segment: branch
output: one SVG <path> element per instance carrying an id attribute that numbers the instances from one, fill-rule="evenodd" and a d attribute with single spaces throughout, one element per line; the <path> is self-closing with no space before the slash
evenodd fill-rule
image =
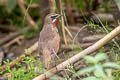
<path id="1" fill-rule="evenodd" d="M 2 39 L 0 39 L 0 46 L 1 46 L 5 43 L 20 35 L 20 33 L 21 32 L 18 31 L 14 32 L 10 34 L 8 34 L 10 35 Z M 30 28 L 29 29 L 28 27 L 24 29 L 23 32 L 27 32 Z"/>
<path id="2" fill-rule="evenodd" d="M 34 80 L 42 80 L 48 78 L 54 74 L 62 70 L 67 66 L 70 64 L 73 64 L 74 63 L 84 56 L 93 52 L 97 50 L 107 43 L 109 41 L 115 37 L 120 33 L 120 26 L 119 26 L 116 28 L 104 37 L 93 45 L 87 48 L 74 56 L 65 61 L 53 68 L 43 74 L 40 75 L 33 79 Z M 48 74 L 51 73 L 53 74 Z"/>
<path id="3" fill-rule="evenodd" d="M 17 42 L 18 43 L 19 43 L 21 42 L 19 41 L 24 39 L 24 37 L 25 36 L 21 35 L 19 36 L 18 36 L 14 39 L 4 45 L 3 44 L 3 48 L 7 48 L 11 46 L 13 44 Z"/>
<path id="4" fill-rule="evenodd" d="M 2 39 L 0 39 L 0 46 L 1 46 L 8 41 L 11 40 L 21 34 L 17 31 L 18 32 L 14 32 L 10 34 L 8 34 L 10 35 Z"/>
<path id="5" fill-rule="evenodd" d="M 15 31 L 17 29 L 15 27 L 17 26 L 13 26 L 0 24 L 0 29 L 7 32 L 11 31 Z"/>
<path id="6" fill-rule="evenodd" d="M 95 35 L 91 35 L 84 37 L 83 36 L 82 42 L 85 42 L 83 43 L 88 42 L 93 42 L 98 40 L 104 37 L 106 35 L 102 34 L 97 34 Z"/>

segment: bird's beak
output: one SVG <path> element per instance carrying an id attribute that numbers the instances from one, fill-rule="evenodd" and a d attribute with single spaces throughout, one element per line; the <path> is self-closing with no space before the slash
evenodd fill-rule
<path id="1" fill-rule="evenodd" d="M 62 14 L 58 14 L 54 20 L 51 22 L 53 23 L 59 18 L 62 16 L 65 16 Z"/>

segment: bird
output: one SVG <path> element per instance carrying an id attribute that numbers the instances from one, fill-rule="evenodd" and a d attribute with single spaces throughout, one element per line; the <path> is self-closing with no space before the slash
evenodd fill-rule
<path id="1" fill-rule="evenodd" d="M 38 48 L 40 55 L 40 59 L 43 63 L 43 66 L 47 69 L 51 68 L 50 67 L 50 63 L 52 59 L 53 57 L 54 59 L 53 55 L 54 57 L 57 52 L 58 52 L 59 48 L 60 40 L 60 36 L 58 31 L 57 26 L 58 19 L 62 16 L 64 15 L 61 14 L 51 13 L 49 14 L 48 14 L 45 18 L 43 27 L 40 33 L 38 44 Z"/>

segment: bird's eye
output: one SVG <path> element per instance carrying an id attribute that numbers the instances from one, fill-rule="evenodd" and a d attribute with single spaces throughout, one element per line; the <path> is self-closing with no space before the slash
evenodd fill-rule
<path id="1" fill-rule="evenodd" d="M 52 22 L 53 24 L 55 22 L 58 15 L 53 15 L 51 16 Z"/>
<path id="2" fill-rule="evenodd" d="M 51 16 L 52 20 L 52 21 L 56 19 L 57 15 L 53 15 L 55 16 Z"/>

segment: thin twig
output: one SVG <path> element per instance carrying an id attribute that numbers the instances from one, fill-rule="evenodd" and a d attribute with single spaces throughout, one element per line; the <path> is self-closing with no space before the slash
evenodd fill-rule
<path id="1" fill-rule="evenodd" d="M 68 28 L 69 24 L 68 26 L 66 15 L 64 11 L 63 10 L 64 16 L 64 18 L 66 26 L 65 29 L 70 37 L 73 39 L 73 37 L 69 29 Z"/>
<path id="2" fill-rule="evenodd" d="M 26 11 L 26 9 L 23 2 L 22 1 L 24 0 L 17 0 L 18 2 L 18 4 L 20 8 L 24 14 L 26 16 L 23 16 L 27 18 L 26 19 L 31 26 L 36 29 L 37 29 L 37 25 L 36 24 L 29 14 L 28 13 L 29 5 Z M 30 2 L 30 4 L 31 4 L 31 3 Z M 24 20 L 23 19 L 23 21 L 24 21 Z"/>
<path id="3" fill-rule="evenodd" d="M 87 26 L 89 25 L 84 25 L 83 27 L 79 29 L 77 33 L 73 39 L 73 45 L 75 41 L 75 40 L 82 29 L 83 29 Z"/>
<path id="4" fill-rule="evenodd" d="M 65 33 L 65 28 L 63 15 L 61 18 L 62 28 L 63 36 L 65 44 L 65 47 L 68 48 L 68 45 Z M 61 0 L 58 0 L 59 4 L 59 10 L 61 14 L 63 14 L 62 9 L 62 4 Z"/>
<path id="5" fill-rule="evenodd" d="M 17 32 L 14 32 L 10 34 L 8 34 L 10 35 L 2 39 L 0 39 L 0 46 L 1 46 L 7 42 L 15 38 L 21 34 L 19 31 L 15 31 Z M 23 28 L 23 32 L 26 32 L 31 28 L 27 27 L 24 29 Z"/>
<path id="6" fill-rule="evenodd" d="M 71 33 L 67 27 L 65 27 L 65 29 L 68 33 L 71 38 L 73 39 L 73 37 Z"/>
<path id="7" fill-rule="evenodd" d="M 21 35 L 17 37 L 4 45 L 3 44 L 3 48 L 7 48 L 11 46 L 13 44 L 17 42 L 17 43 L 22 39 L 23 41 L 24 37 L 25 36 Z"/>

